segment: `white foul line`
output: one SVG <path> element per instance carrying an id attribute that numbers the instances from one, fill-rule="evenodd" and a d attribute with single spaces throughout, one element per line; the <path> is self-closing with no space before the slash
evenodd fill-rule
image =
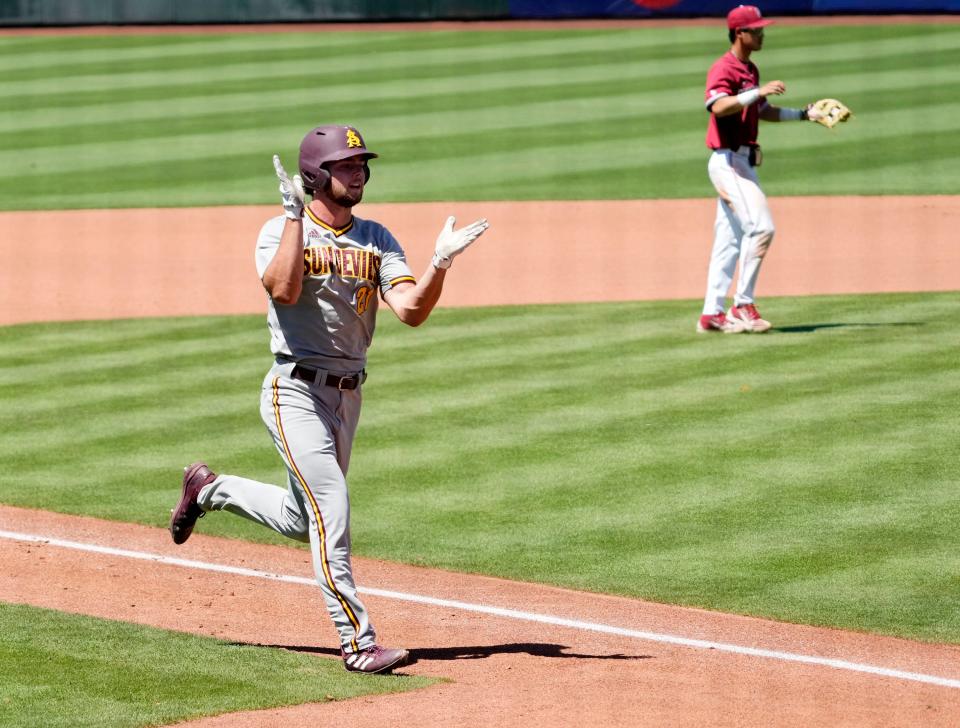
<path id="1" fill-rule="evenodd" d="M 628 629 L 614 626 L 516 610 L 379 589 L 360 587 L 360 593 L 391 599 L 493 615 L 506 618 L 571 628 L 576 630 L 597 632 L 642 640 L 772 659 L 809 664 L 952 688 L 960 688 L 960 680 L 933 675 L 904 671 L 842 660 L 707 641 L 666 634 Z M 317 585 L 314 579 L 273 573 L 257 570 L 185 559 L 21 533 L 0 530 L 0 537 L 20 541 L 42 543 L 59 547 L 155 562 L 168 565 L 311 586 Z"/>

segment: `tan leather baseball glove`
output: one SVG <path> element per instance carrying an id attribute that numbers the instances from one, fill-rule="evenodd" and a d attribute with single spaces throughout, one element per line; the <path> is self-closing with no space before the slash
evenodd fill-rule
<path id="1" fill-rule="evenodd" d="M 833 128 L 836 124 L 847 121 L 851 116 L 851 112 L 849 108 L 839 100 L 830 98 L 825 98 L 817 101 L 810 105 L 807 109 L 807 115 L 809 119 L 823 125 L 828 128 Z"/>

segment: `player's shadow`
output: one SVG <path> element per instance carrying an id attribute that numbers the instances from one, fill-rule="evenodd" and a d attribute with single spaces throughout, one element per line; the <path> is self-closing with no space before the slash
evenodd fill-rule
<path id="1" fill-rule="evenodd" d="M 923 326 L 924 322 L 898 322 L 888 323 L 836 322 L 834 323 L 808 324 L 792 326 L 775 326 L 770 329 L 771 332 L 786 333 L 810 333 L 821 329 L 844 328 L 864 328 L 887 327 L 916 327 Z"/>
<path id="2" fill-rule="evenodd" d="M 434 661 L 486 659 L 492 655 L 507 654 L 526 654 L 537 657 L 572 659 L 610 660 L 629 660 L 652 659 L 653 655 L 627 655 L 622 653 L 600 654 L 589 654 L 574 652 L 566 652 L 569 648 L 563 645 L 547 643 L 507 643 L 509 644 L 474 646 L 461 646 L 438 648 L 411 649 L 411 663 L 418 659 Z"/>
<path id="3" fill-rule="evenodd" d="M 496 645 L 461 646 L 438 648 L 411 648 L 408 664 L 414 664 L 419 660 L 432 661 L 469 660 L 484 659 L 493 655 L 508 654 L 526 654 L 537 657 L 572 659 L 613 660 L 632 660 L 653 659 L 653 655 L 628 655 L 620 653 L 604 654 L 590 654 L 567 652 L 569 648 L 563 645 L 547 643 L 508 643 Z M 291 651 L 340 657 L 340 651 L 334 648 L 300 645 L 263 644 L 239 642 L 233 642 L 237 646 L 253 646 L 283 649 Z"/>

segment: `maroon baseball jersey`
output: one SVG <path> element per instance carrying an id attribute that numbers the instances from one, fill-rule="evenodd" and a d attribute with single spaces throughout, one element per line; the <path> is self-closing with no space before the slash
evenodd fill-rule
<path id="1" fill-rule="evenodd" d="M 745 62 L 736 57 L 732 51 L 728 51 L 712 65 L 707 75 L 705 99 L 708 112 L 716 100 L 725 96 L 735 96 L 742 91 L 759 87 L 760 76 L 757 66 L 750 61 Z M 735 149 L 743 145 L 756 144 L 758 135 L 759 113 L 762 106 L 766 104 L 766 100 L 761 100 L 743 109 L 740 113 L 721 117 L 710 113 L 706 141 L 707 146 L 712 149 L 725 148 Z"/>

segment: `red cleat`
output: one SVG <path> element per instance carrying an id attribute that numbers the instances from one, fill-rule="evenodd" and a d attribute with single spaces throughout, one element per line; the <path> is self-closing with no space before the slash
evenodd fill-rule
<path id="1" fill-rule="evenodd" d="M 732 306 L 728 314 L 728 319 L 738 321 L 742 323 L 746 331 L 757 333 L 762 333 L 768 331 L 771 327 L 771 323 L 762 318 L 754 304 L 751 303 L 738 306 Z"/>

